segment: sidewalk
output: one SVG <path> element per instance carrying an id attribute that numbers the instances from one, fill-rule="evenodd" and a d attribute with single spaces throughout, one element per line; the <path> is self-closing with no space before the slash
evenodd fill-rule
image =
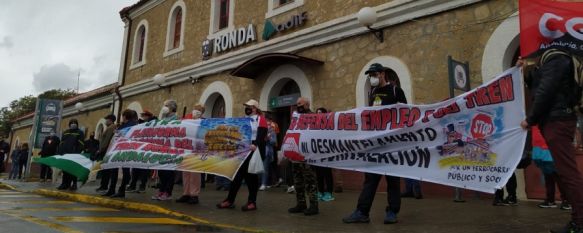
<path id="1" fill-rule="evenodd" d="M 446 232 L 450 233 L 485 232 L 547 232 L 550 227 L 562 226 L 569 220 L 570 212 L 557 209 L 541 209 L 536 206 L 539 202 L 523 201 L 517 206 L 493 207 L 489 199 L 470 199 L 465 203 L 454 203 L 450 199 L 426 197 L 422 200 L 410 199 L 403 199 L 401 211 L 398 217 L 400 223 L 392 225 L 384 225 L 383 220 L 387 197 L 385 193 L 378 193 L 371 213 L 371 224 L 343 224 L 340 219 L 352 212 L 358 198 L 358 192 L 347 192 L 335 194 L 336 201 L 320 203 L 320 214 L 315 216 L 293 215 L 287 213 L 287 209 L 295 204 L 295 195 L 285 193 L 283 188 L 274 188 L 258 193 L 258 211 L 242 212 L 239 208 L 246 202 L 247 196 L 246 186 L 242 187 L 237 198 L 235 209 L 219 210 L 214 206 L 226 197 L 227 192 L 215 190 L 215 184 L 209 184 L 200 194 L 200 204 L 196 205 L 181 204 L 170 201 L 163 202 L 150 200 L 155 190 L 149 188 L 143 194 L 127 193 L 125 199 L 117 199 L 103 198 L 94 191 L 97 187 L 95 182 L 86 184 L 76 192 L 56 192 L 57 184 L 0 180 L 1 183 L 7 184 L 19 190 L 78 201 L 109 206 L 167 214 L 197 222 L 244 231 L 297 232 Z M 174 198 L 178 198 L 182 191 L 182 186 L 176 185 L 174 189 Z M 74 193 L 90 195 L 69 195 Z"/>

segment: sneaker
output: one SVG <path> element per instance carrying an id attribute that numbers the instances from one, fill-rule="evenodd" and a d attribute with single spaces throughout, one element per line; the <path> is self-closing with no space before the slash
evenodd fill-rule
<path id="1" fill-rule="evenodd" d="M 283 179 L 281 177 L 274 186 L 276 187 L 280 187 L 283 183 Z"/>
<path id="2" fill-rule="evenodd" d="M 504 206 L 505 204 L 503 200 L 501 199 L 495 198 L 492 205 L 495 206 Z"/>
<path id="3" fill-rule="evenodd" d="M 171 195 L 167 194 L 169 193 L 162 193 L 162 196 L 161 194 L 158 200 L 163 201 L 173 200 L 172 199 Z"/>
<path id="4" fill-rule="evenodd" d="M 571 210 L 572 208 L 570 204 L 566 201 L 562 201 L 561 206 L 560 204 L 560 209 L 563 210 Z"/>
<path id="5" fill-rule="evenodd" d="M 325 202 L 327 202 L 335 200 L 335 199 L 332 194 L 333 193 L 327 192 L 325 192 L 322 196 L 321 200 Z"/>
<path id="6" fill-rule="evenodd" d="M 287 193 L 291 193 L 289 194 L 295 193 L 295 189 L 294 186 L 291 186 L 287 189 Z"/>
<path id="7" fill-rule="evenodd" d="M 304 210 L 303 212 L 305 216 L 309 216 L 316 215 L 319 213 L 319 210 L 317 205 L 310 205 L 310 207 L 309 208 Z"/>
<path id="8" fill-rule="evenodd" d="M 252 211 L 257 209 L 256 204 L 252 202 L 248 202 L 247 205 L 246 205 L 241 208 L 243 212 L 244 211 Z"/>
<path id="9" fill-rule="evenodd" d="M 134 187 L 128 187 L 126 190 L 126 192 L 135 192 L 136 190 L 136 188 Z"/>
<path id="10" fill-rule="evenodd" d="M 303 211 L 307 209 L 307 208 L 306 204 L 297 204 L 297 205 L 293 207 L 288 209 L 288 213 L 303 213 Z"/>
<path id="11" fill-rule="evenodd" d="M 370 220 L 369 216 L 364 215 L 360 210 L 355 210 L 351 215 L 342 219 L 343 222 L 346 223 L 369 223 L 370 221 Z"/>
<path id="12" fill-rule="evenodd" d="M 190 197 L 187 202 L 189 204 L 197 204 L 199 203 L 199 199 L 198 196 L 193 196 L 195 197 Z"/>
<path id="13" fill-rule="evenodd" d="M 95 190 L 97 192 L 104 192 L 108 190 L 109 189 L 104 187 L 100 187 Z"/>
<path id="14" fill-rule="evenodd" d="M 384 220 L 384 224 L 394 224 L 398 222 L 397 217 L 397 215 L 392 211 L 387 211 Z"/>
<path id="15" fill-rule="evenodd" d="M 261 185 L 259 189 L 259 191 L 265 191 L 267 188 L 267 186 L 263 185 Z"/>
<path id="16" fill-rule="evenodd" d="M 162 194 L 160 191 L 159 193 L 151 197 L 152 200 L 160 200 L 160 198 Z"/>
<path id="17" fill-rule="evenodd" d="M 188 200 L 192 197 L 185 195 L 182 196 L 175 201 L 178 203 L 184 203 L 188 202 Z"/>
<path id="18" fill-rule="evenodd" d="M 564 227 L 560 229 L 555 229 L 549 231 L 552 233 L 583 233 L 583 228 L 582 228 L 578 226 L 573 222 L 571 221 Z"/>
<path id="19" fill-rule="evenodd" d="M 551 202 L 545 201 L 538 205 L 539 208 L 556 208 L 557 206 L 555 202 Z"/>
<path id="20" fill-rule="evenodd" d="M 222 209 L 231 209 L 235 208 L 235 205 L 232 203 L 226 200 L 216 205 L 217 208 Z"/>
<path id="21" fill-rule="evenodd" d="M 319 192 L 317 192 L 317 197 L 318 201 L 322 202 L 323 200 L 323 193 Z"/>
<path id="22" fill-rule="evenodd" d="M 518 199 L 514 196 L 509 196 L 503 201 L 504 205 L 507 205 L 514 206 L 518 205 L 517 200 Z"/>

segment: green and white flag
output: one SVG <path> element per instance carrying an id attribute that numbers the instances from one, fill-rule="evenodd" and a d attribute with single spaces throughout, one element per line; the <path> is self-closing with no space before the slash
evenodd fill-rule
<path id="1" fill-rule="evenodd" d="M 57 155 L 48 157 L 40 158 L 38 157 L 34 159 L 34 162 L 57 168 L 62 170 L 76 177 L 80 181 L 84 183 L 87 181 L 88 177 L 93 166 L 93 161 L 90 160 L 88 156 L 81 154 L 66 154 L 64 155 Z"/>

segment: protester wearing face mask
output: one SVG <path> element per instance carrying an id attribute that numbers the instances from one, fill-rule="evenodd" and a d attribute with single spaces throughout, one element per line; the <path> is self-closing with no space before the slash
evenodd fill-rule
<path id="1" fill-rule="evenodd" d="M 99 147 L 96 160 L 101 161 L 103 160 L 109 146 L 114 135 L 116 128 L 117 130 L 117 126 L 115 123 L 116 119 L 116 115 L 110 114 L 104 117 L 105 123 L 107 127 L 100 137 L 101 145 L 100 143 Z M 101 178 L 100 185 L 96 190 L 98 192 L 107 191 L 109 186 L 111 172 L 108 170 L 100 170 L 98 174 Z"/>
<path id="2" fill-rule="evenodd" d="M 79 125 L 77 119 L 71 119 L 69 122 L 69 128 L 63 133 L 61 142 L 58 149 L 57 153 L 61 155 L 68 154 L 77 154 L 82 152 L 84 148 L 84 133 L 79 129 Z M 69 189 L 73 191 L 77 189 L 77 177 L 63 171 L 63 175 L 62 184 L 57 189 L 61 190 Z"/>
<path id="3" fill-rule="evenodd" d="M 249 190 L 249 197 L 246 205 L 242 207 L 242 211 L 249 211 L 257 209 L 256 202 L 259 185 L 259 176 L 248 172 L 249 163 L 252 157 L 252 152 L 258 149 L 263 160 L 265 153 L 265 148 L 266 144 L 265 139 L 267 135 L 267 122 L 260 109 L 257 101 L 252 99 L 244 104 L 245 109 L 244 109 L 246 116 L 252 119 L 252 140 L 251 150 L 252 150 L 240 167 L 235 177 L 231 183 L 228 196 L 224 201 L 216 205 L 218 209 L 235 208 L 234 201 L 244 178 Z"/>
<path id="4" fill-rule="evenodd" d="M 124 167 L 122 169 L 123 174 L 122 178 L 122 182 L 119 188 L 117 193 L 115 193 L 115 189 L 117 184 L 118 179 L 119 169 L 117 168 L 110 169 L 110 183 L 109 187 L 108 192 L 101 196 L 106 196 L 114 198 L 125 198 L 126 187 L 130 180 L 131 179 L 130 168 Z M 118 129 L 119 130 L 137 125 L 138 117 L 137 112 L 130 109 L 125 109 L 122 114 L 122 120 L 121 124 Z"/>
<path id="5" fill-rule="evenodd" d="M 55 132 L 51 132 L 51 134 L 45 138 L 39 154 L 42 158 L 48 157 L 57 154 L 57 150 L 60 143 L 60 139 L 53 133 Z M 52 170 L 49 166 L 42 164 L 41 167 L 41 172 L 40 176 L 41 182 L 45 182 L 48 180 L 52 180 Z"/>
<path id="6" fill-rule="evenodd" d="M 126 191 L 128 192 L 132 192 L 139 193 L 145 192 L 146 187 L 150 170 L 146 169 L 134 168 L 132 168 L 131 175 L 131 181 L 129 186 Z M 140 115 L 140 119 L 137 120 L 139 124 L 152 121 L 153 120 L 158 120 L 158 118 L 152 114 L 149 110 L 144 110 Z M 137 189 L 137 184 L 139 180 L 140 181 L 140 185 Z"/>
<path id="7" fill-rule="evenodd" d="M 159 200 L 163 201 L 172 199 L 172 192 L 174 184 L 175 175 L 175 171 L 165 170 L 159 170 L 158 173 L 160 181 L 159 188 L 158 186 L 159 191 L 157 195 L 152 196 L 152 200 Z M 175 100 L 166 100 L 161 110 L 161 120 L 167 121 L 178 120 L 178 118 L 176 114 L 177 110 L 177 104 Z"/>
<path id="8" fill-rule="evenodd" d="M 183 188 L 183 195 L 175 201 L 179 203 L 198 204 L 199 202 L 199 195 L 201 188 L 201 184 L 202 180 L 201 178 L 201 174 L 196 172 L 188 172 L 184 171 L 186 172 L 182 172 Z M 202 118 L 202 114 L 204 113 L 205 109 L 201 104 L 195 105 L 191 114 L 187 115 L 186 119 L 198 119 Z"/>
<path id="9" fill-rule="evenodd" d="M 377 106 L 390 105 L 399 102 L 398 95 L 398 87 L 389 84 L 386 79 L 386 73 L 387 68 L 378 63 L 373 63 L 365 73 L 369 78 L 372 89 L 369 98 L 369 106 Z M 361 191 L 356 209 L 352 214 L 342 219 L 344 223 L 366 223 L 370 222 L 369 213 L 380 181 L 383 176 L 378 174 L 369 173 L 365 173 L 365 177 L 362 191 Z M 384 221 L 385 224 L 392 224 L 397 223 L 397 215 L 400 210 L 401 203 L 400 190 L 400 177 L 384 176 L 387 182 L 388 204 Z"/>
<path id="10" fill-rule="evenodd" d="M 304 162 L 292 163 L 292 169 L 296 194 L 296 199 L 297 203 L 296 206 L 288 209 L 288 213 L 302 213 L 307 216 L 319 214 L 317 190 L 317 181 L 316 174 L 312 167 Z M 297 100 L 296 109 L 297 113 L 302 114 L 308 114 L 312 113 L 310 109 L 310 103 L 308 99 L 301 97 Z M 306 199 L 306 193 L 309 199 L 310 203 L 309 209 L 307 206 Z"/>

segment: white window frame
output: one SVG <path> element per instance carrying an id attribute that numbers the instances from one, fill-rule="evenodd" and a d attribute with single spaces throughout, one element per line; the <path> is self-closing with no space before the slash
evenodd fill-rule
<path id="1" fill-rule="evenodd" d="M 292 1 L 294 2 L 288 3 L 282 6 L 279 6 L 275 3 L 279 0 L 267 0 L 268 2 L 268 10 L 265 16 L 265 18 L 270 18 L 272 17 L 283 13 L 299 7 L 304 5 L 304 0 L 294 0 Z"/>
<path id="2" fill-rule="evenodd" d="M 220 4 L 219 0 L 211 0 L 210 22 L 209 29 L 209 34 L 208 39 L 215 38 L 215 36 L 221 35 L 222 33 L 231 31 L 235 29 L 234 24 L 234 17 L 235 1 L 233 0 L 229 0 L 229 19 L 228 26 L 225 28 L 218 30 L 220 18 L 219 12 L 220 10 L 219 4 Z"/>
<path id="3" fill-rule="evenodd" d="M 136 30 L 134 33 L 134 37 L 133 41 L 132 56 L 131 62 L 130 69 L 134 69 L 138 67 L 140 67 L 146 64 L 147 51 L 148 39 L 148 33 L 149 29 L 147 20 L 141 20 L 137 27 L 136 26 Z M 145 30 L 144 47 L 142 61 L 137 62 L 138 56 L 139 50 L 138 52 L 139 47 L 137 42 L 139 41 L 139 29 L 143 26 Z"/>
<path id="4" fill-rule="evenodd" d="M 184 1 L 180 0 L 175 2 L 171 9 L 169 13 L 167 31 L 165 52 L 163 53 L 163 57 L 166 57 L 184 50 L 184 34 L 186 10 L 186 6 Z M 179 7 L 182 11 L 181 28 L 179 45 L 177 48 L 173 48 L 174 37 L 175 31 L 175 24 L 176 20 L 175 13 Z"/>

